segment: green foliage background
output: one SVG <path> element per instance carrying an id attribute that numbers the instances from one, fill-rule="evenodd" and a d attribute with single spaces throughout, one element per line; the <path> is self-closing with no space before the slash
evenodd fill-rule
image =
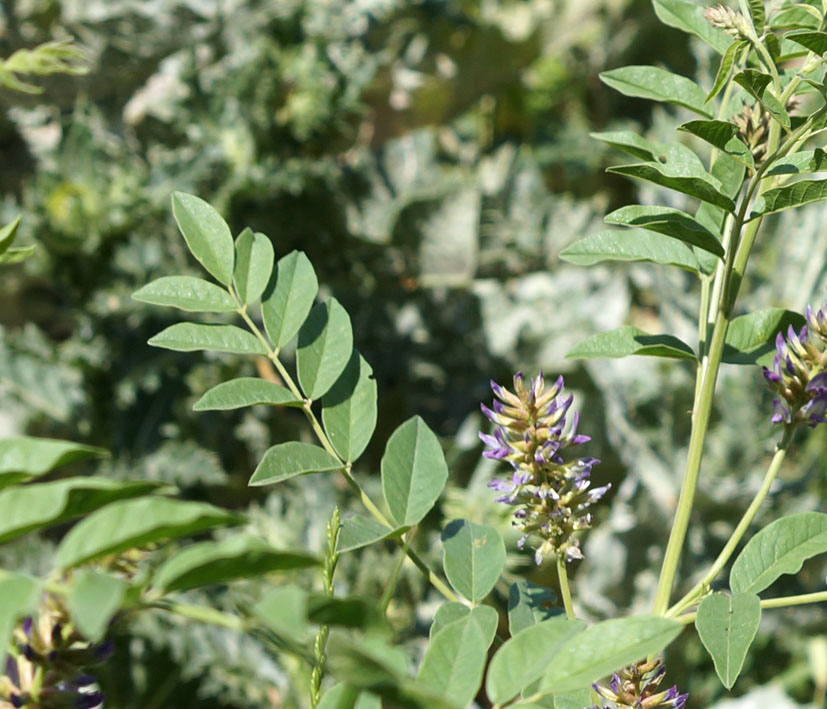
<path id="1" fill-rule="evenodd" d="M 247 225 L 272 237 L 278 256 L 296 248 L 307 252 L 323 284 L 351 313 L 356 344 L 373 367 L 379 387 L 380 428 L 358 469 L 376 486 L 382 445 L 398 423 L 417 412 L 443 437 L 451 470 L 450 492 L 416 539 L 421 553 L 436 560 L 442 516 L 500 523 L 509 551 L 509 573 L 554 587 L 555 577 L 535 571 L 485 487 L 494 467 L 480 458 L 478 402 L 489 399 L 488 378 L 506 383 L 516 369 L 565 374 L 584 414 L 581 429 L 594 437 L 587 453 L 603 459 L 594 481 L 614 483 L 613 494 L 600 510 L 572 582 L 582 611 L 594 619 L 649 608 L 682 470 L 688 434 L 693 379 L 687 365 L 640 359 L 573 364 L 563 356 L 582 337 L 626 323 L 692 337 L 695 294 L 688 275 L 642 264 L 579 269 L 557 259 L 569 242 L 599 230 L 603 213 L 634 200 L 676 199 L 603 172 L 612 149 L 589 138 L 589 131 L 632 128 L 656 140 L 668 136 L 672 120 L 659 108 L 619 96 L 598 82 L 597 72 L 625 64 L 656 63 L 710 86 L 717 64 L 708 50 L 660 24 L 647 0 L 347 0 L 21 0 L 3 3 L 0 55 L 52 39 L 73 38 L 87 48 L 93 70 L 84 77 L 48 77 L 42 96 L 0 94 L 0 222 L 24 213 L 18 243 L 38 243 L 37 255 L 21 266 L 3 268 L 0 297 L 0 435 L 23 433 L 87 442 L 113 451 L 106 474 L 157 479 L 177 485 L 190 497 L 250 511 L 256 530 L 279 546 L 321 549 L 330 508 L 348 497 L 333 478 L 314 476 L 262 491 L 245 487 L 253 466 L 272 442 L 308 435 L 300 413 L 279 410 L 194 414 L 190 407 L 207 388 L 254 366 L 233 357 L 175 353 L 149 348 L 145 341 L 177 316 L 130 300 L 129 294 L 155 277 L 198 271 L 172 221 L 168 198 L 173 189 L 196 193 L 219 208 L 236 233 Z M 141 619 L 132 637 L 122 637 L 102 683 L 112 707 L 303 707 L 307 671 L 258 639 L 154 616 Z M 827 680 L 827 621 L 819 607 L 767 612 L 735 694 L 747 694 L 742 704 L 715 704 L 722 691 L 698 641 L 677 643 L 669 676 L 692 695 L 691 707 L 798 706 L 823 693 Z M 725 371 L 682 577 L 686 579 L 719 549 L 757 485 L 774 441 L 759 371 Z M 773 218 L 747 285 L 749 307 L 802 307 L 824 301 L 827 209 L 822 204 Z M 826 491 L 823 431 L 798 448 L 760 522 L 790 511 L 817 508 Z M 407 569 L 390 617 L 411 654 L 421 653 L 436 602 L 414 570 Z M 342 591 L 380 595 L 392 552 L 379 546 L 343 559 L 336 583 Z M 3 548 L 3 565 L 44 568 L 52 548 L 46 539 Z M 781 581 L 778 595 L 821 589 L 825 568 L 810 563 L 802 576 Z M 231 608 L 238 599 L 215 591 L 211 602 Z"/>

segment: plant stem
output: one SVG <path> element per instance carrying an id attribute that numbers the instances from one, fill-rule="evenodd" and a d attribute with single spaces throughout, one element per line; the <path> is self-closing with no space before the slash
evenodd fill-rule
<path id="1" fill-rule="evenodd" d="M 159 609 L 202 623 L 214 625 L 242 632 L 249 629 L 249 623 L 243 619 L 210 607 L 167 601 L 157 601 L 146 606 Z"/>
<path id="2" fill-rule="evenodd" d="M 760 487 L 723 549 L 702 579 L 679 601 L 665 614 L 668 616 L 674 616 L 699 599 L 703 595 L 731 557 L 767 496 L 784 460 L 793 432 L 792 427 L 787 426 L 781 440 L 777 445 L 776 450 Z"/>
<path id="3" fill-rule="evenodd" d="M 827 591 L 768 599 L 764 599 L 760 601 L 760 608 L 765 609 L 791 607 L 827 601 Z M 680 615 L 674 619 L 685 625 L 692 623 L 697 619 L 697 611 Z"/>
<path id="4" fill-rule="evenodd" d="M 701 380 L 692 415 L 692 423 L 686 469 L 673 524 L 666 550 L 656 593 L 654 612 L 663 615 L 667 610 L 681 556 L 696 491 L 714 391 L 732 311 L 761 220 L 755 219 L 748 225 L 744 240 L 740 239 L 742 229 L 747 221 L 747 212 L 754 198 L 758 198 L 770 186 L 762 181 L 763 175 L 776 160 L 784 155 L 809 128 L 814 120 L 827 110 L 826 106 L 814 114 L 785 140 L 782 146 L 777 146 L 778 132 L 771 132 L 767 149 L 768 157 L 761 165 L 750 180 L 731 228 L 726 248 L 726 259 L 719 293 L 713 292 L 713 299 L 717 294 L 717 310 L 707 356 L 702 362 L 697 375 Z"/>
<path id="5" fill-rule="evenodd" d="M 394 591 L 398 582 L 399 576 L 409 547 L 415 531 L 413 529 L 403 537 L 403 546 L 401 552 L 398 556 L 384 590 L 379 603 L 380 612 L 385 615 Z"/>
<path id="6" fill-rule="evenodd" d="M 557 564 L 558 578 L 566 614 L 569 619 L 575 619 L 568 579 L 565 559 L 558 554 L 557 559 Z"/>
<path id="7" fill-rule="evenodd" d="M 297 399 L 304 402 L 302 409 L 320 443 L 326 451 L 343 463 L 339 472 L 366 508 L 375 519 L 390 530 L 395 528 L 352 475 L 350 463 L 345 463 L 336 452 L 311 408 L 311 401 L 306 399 L 278 357 L 278 351 L 274 349 L 258 327 L 251 319 L 246 308 L 240 301 L 231 288 L 230 293 L 235 299 L 238 306 L 237 311 L 251 331 L 266 349 L 268 357 L 273 363 L 286 386 Z M 433 571 L 428 566 L 410 546 L 406 546 L 400 539 L 394 539 L 397 546 L 404 549 L 406 554 L 437 590 L 449 601 L 459 601 L 458 597 L 442 579 Z"/>
<path id="8" fill-rule="evenodd" d="M 774 608 L 789 607 L 825 601 L 827 601 L 827 590 L 821 592 L 817 592 L 792 596 L 767 599 L 761 601 L 761 608 Z"/>

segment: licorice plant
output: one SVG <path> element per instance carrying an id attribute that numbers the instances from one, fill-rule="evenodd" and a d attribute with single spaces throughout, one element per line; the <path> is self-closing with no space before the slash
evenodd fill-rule
<path id="1" fill-rule="evenodd" d="M 371 496 L 354 469 L 377 425 L 377 385 L 370 365 L 354 346 L 350 317 L 335 297 L 321 299 L 314 267 L 301 251 L 276 255 L 277 240 L 245 228 L 236 238 L 217 210 L 196 196 L 179 192 L 172 195 L 173 216 L 192 254 L 212 279 L 167 275 L 133 293 L 143 303 L 207 315 L 208 320 L 175 323 L 150 339 L 149 345 L 179 352 L 208 351 L 258 359 L 260 375 L 215 383 L 193 406 L 201 415 L 259 405 L 301 411 L 316 440 L 278 441 L 268 449 L 249 478 L 249 486 L 276 486 L 299 476 L 338 476 L 364 513 L 340 518 L 338 508 L 330 508 L 325 551 L 279 549 L 255 534 L 222 531 L 216 540 L 200 538 L 172 554 L 169 542 L 238 526 L 245 518 L 215 506 L 176 499 L 172 491 L 144 481 L 115 482 L 100 478 L 35 479 L 64 463 L 102 451 L 62 442 L 22 438 L 0 441 L 0 541 L 80 518 L 58 543 L 54 571 L 41 580 L 6 570 L 0 577 L 0 640 L 7 650 L 0 687 L 0 707 L 105 707 L 89 668 L 106 659 L 112 625 L 126 627 L 138 612 L 164 612 L 257 635 L 276 652 L 294 655 L 306 668 L 308 707 L 438 707 L 677 708 L 693 706 L 691 697 L 670 683 L 661 652 L 684 633 L 697 631 L 725 688 L 734 686 L 765 609 L 826 601 L 827 592 L 767 599 L 759 596 L 782 575 L 797 573 L 805 560 L 827 551 L 827 514 L 811 510 L 779 518 L 753 534 L 751 524 L 770 491 L 791 445 L 827 420 L 827 306 L 817 302 L 803 314 L 779 309 L 739 314 L 738 295 L 765 219 L 778 212 L 827 198 L 827 180 L 809 176 L 827 165 L 818 137 L 827 127 L 827 2 L 750 2 L 704 8 L 686 0 L 653 0 L 660 20 L 699 38 L 721 55 L 717 75 L 709 88 L 655 66 L 629 66 L 602 73 L 604 83 L 626 95 L 675 105 L 698 116 L 679 125 L 675 142 L 660 144 L 624 130 L 594 136 L 637 160 L 608 170 L 676 193 L 673 206 L 625 206 L 605 218 L 621 229 L 583 238 L 567 247 L 560 257 L 580 266 L 605 261 L 642 261 L 684 269 L 698 285 L 698 333 L 694 347 L 669 334 L 650 334 L 631 326 L 593 335 L 572 349 L 570 358 L 655 356 L 692 368 L 697 375 L 685 472 L 650 613 L 591 622 L 576 616 L 569 567 L 583 556 L 580 540 L 597 521 L 607 485 L 562 377 L 518 372 L 507 386 L 492 381 L 493 401 L 481 403 L 490 426 L 480 433 L 485 452 L 501 470 L 488 483 L 537 566 L 550 565 L 558 573 L 560 595 L 522 580 L 510 585 L 507 607 L 497 587 L 507 563 L 506 545 L 497 527 L 460 519 L 448 521 L 441 534 L 442 570 L 434 568 L 413 535 L 440 498 L 450 473 L 439 440 L 418 415 L 402 423 L 386 440 L 381 465 L 381 500 Z M 767 416 L 779 434 L 764 481 L 714 562 L 685 594 L 674 594 L 701 467 L 721 363 L 748 365 L 776 396 Z M 400 650 L 386 616 L 405 559 L 411 561 L 443 601 L 433 616 L 427 648 L 415 664 Z M 396 545 L 399 557 L 378 600 L 336 596 L 335 574 L 342 557 L 375 544 Z M 189 601 L 184 592 L 279 573 L 261 597 L 237 602 L 233 612 Z M 284 579 L 287 573 L 320 566 L 321 593 Z"/>

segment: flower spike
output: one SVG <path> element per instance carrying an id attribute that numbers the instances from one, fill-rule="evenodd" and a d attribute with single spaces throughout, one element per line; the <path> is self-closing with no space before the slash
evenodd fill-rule
<path id="1" fill-rule="evenodd" d="M 549 558 L 559 558 L 569 561 L 583 558 L 575 532 L 590 528 L 592 519 L 588 508 L 608 491 L 609 485 L 591 489 L 589 479 L 592 468 L 599 462 L 596 458 L 582 457 L 566 461 L 563 456 L 566 449 L 590 441 L 590 436 L 578 433 L 579 413 L 573 412 L 569 426 L 565 419 L 573 401 L 573 396 L 561 397 L 565 381 L 559 376 L 552 387 L 546 388 L 542 372 L 530 380 L 520 372 L 515 375 L 513 392 L 491 381 L 491 388 L 498 400 L 494 401 L 493 410 L 481 404 L 482 411 L 497 427 L 493 434 L 479 433 L 486 446 L 483 457 L 506 461 L 514 468 L 510 480 L 495 478 L 487 485 L 499 494 L 496 501 L 516 507 L 512 522 L 523 534 L 518 545 L 521 549 L 529 539 L 535 551 L 535 562 L 539 565 Z"/>

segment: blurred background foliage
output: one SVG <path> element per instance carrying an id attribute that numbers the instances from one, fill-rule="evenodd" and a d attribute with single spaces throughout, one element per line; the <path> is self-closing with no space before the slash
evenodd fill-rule
<path id="1" fill-rule="evenodd" d="M 417 412 L 442 436 L 451 468 L 450 489 L 415 540 L 422 553 L 439 563 L 438 530 L 455 515 L 509 526 L 485 486 L 496 466 L 481 458 L 479 401 L 489 399 L 488 379 L 506 383 L 514 371 L 564 373 L 584 415 L 581 430 L 594 436 L 587 453 L 602 458 L 595 480 L 614 484 L 572 580 L 581 614 L 592 619 L 649 608 L 685 458 L 694 375 L 686 364 L 640 359 L 579 364 L 564 358 L 570 346 L 589 334 L 628 323 L 694 340 L 697 291 L 691 275 L 644 264 L 577 268 L 557 258 L 569 242 L 598 230 L 605 211 L 638 199 L 647 204 L 676 198 L 604 173 L 612 149 L 589 138 L 589 131 L 630 128 L 657 140 L 674 140 L 675 117 L 650 104 L 621 97 L 598 82 L 599 70 L 648 62 L 694 77 L 708 89 L 718 63 L 706 48 L 658 22 L 648 0 L 10 0 L 0 4 L 0 56 L 50 40 L 74 39 L 85 48 L 92 69 L 87 75 L 44 78 L 42 95 L 0 94 L 0 222 L 24 214 L 18 242 L 38 244 L 36 256 L 0 275 L 0 433 L 51 436 L 91 443 L 113 451 L 106 474 L 165 480 L 194 497 L 249 511 L 252 526 L 279 546 L 322 547 L 324 524 L 335 502 L 356 509 L 333 477 L 313 476 L 261 491 L 246 488 L 247 477 L 267 447 L 289 437 L 308 438 L 303 418 L 295 412 L 268 409 L 194 415 L 190 406 L 207 388 L 234 375 L 271 374 L 264 364 L 232 357 L 152 350 L 145 341 L 177 316 L 130 301 L 130 293 L 156 276 L 198 271 L 174 226 L 168 204 L 172 189 L 192 192 L 215 204 L 237 233 L 246 225 L 271 237 L 278 256 L 296 248 L 307 252 L 323 285 L 349 309 L 357 345 L 373 367 L 379 385 L 380 423 L 374 442 L 356 468 L 369 489 L 378 485 L 379 458 L 389 431 Z M 306 668 L 256 639 L 154 616 L 143 618 L 120 642 L 103 682 L 111 707 L 300 707 L 308 690 Z M 671 653 L 670 678 L 691 694 L 691 707 L 794 707 L 822 702 L 827 681 L 827 619 L 819 606 L 767 612 L 734 700 L 726 700 L 701 645 L 687 634 Z M 774 441 L 759 370 L 725 366 L 682 578 L 685 582 L 716 554 L 756 488 Z M 816 206 L 771 218 L 750 274 L 742 307 L 802 307 L 824 300 L 827 208 Z M 803 439 L 760 519 L 818 506 L 827 492 L 824 432 Z M 416 659 L 439 599 L 408 567 L 390 611 L 399 639 Z M 380 594 L 393 550 L 379 546 L 343 558 L 336 585 L 342 593 Z M 1 563 L 38 569 L 51 554 L 49 539 L 6 547 Z M 510 573 L 554 587 L 553 572 L 537 572 L 510 535 Z M 821 589 L 825 568 L 811 563 L 800 576 L 779 582 L 778 595 Z M 235 591 L 215 590 L 210 601 L 228 608 L 261 592 L 262 582 L 250 582 Z"/>

